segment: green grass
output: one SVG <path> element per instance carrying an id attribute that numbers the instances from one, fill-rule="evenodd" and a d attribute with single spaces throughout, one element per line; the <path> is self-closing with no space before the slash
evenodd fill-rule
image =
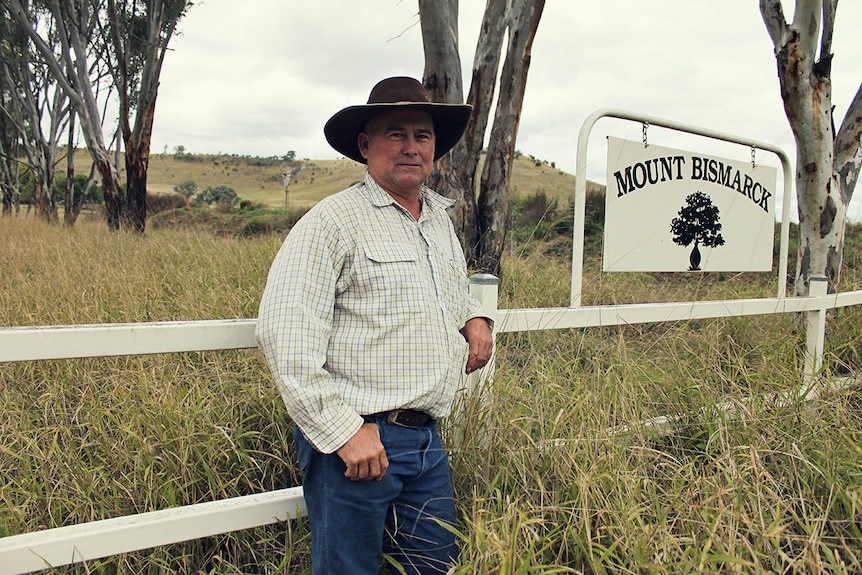
<path id="1" fill-rule="evenodd" d="M 500 335 L 496 370 L 488 402 L 464 401 L 465 418 L 444 422 L 457 496 L 463 560 L 456 573 L 859 573 L 862 567 L 862 395 L 856 390 L 831 394 L 816 403 L 776 406 L 768 393 L 801 389 L 800 365 L 805 336 L 797 317 L 786 315 Z M 0 372 L 0 536 L 298 485 L 300 481 L 291 438 L 292 426 L 259 353 L 252 350 L 4 364 Z M 254 317 L 270 263 L 280 244 L 282 234 L 214 234 L 204 226 L 152 226 L 144 236 L 106 231 L 103 221 L 83 222 L 69 230 L 22 218 L 0 220 L 0 326 Z M 108 558 L 47 573 L 310 573 L 309 536 L 304 520 Z M 601 274 L 596 253 L 589 252 L 585 274 L 584 304 L 774 296 L 774 275 L 706 273 L 693 283 L 690 274 Z M 564 241 L 524 241 L 504 257 L 500 307 L 565 306 L 570 273 Z M 861 310 L 844 308 L 829 318 L 827 376 L 859 369 Z M 858 256 L 849 249 L 841 288 L 859 289 Z M 674 432 L 659 435 L 642 421 L 661 415 L 673 416 Z M 720 401 L 740 406 L 733 417 L 714 408 Z M 859 247 L 860 229 L 851 225 L 847 245 Z"/>

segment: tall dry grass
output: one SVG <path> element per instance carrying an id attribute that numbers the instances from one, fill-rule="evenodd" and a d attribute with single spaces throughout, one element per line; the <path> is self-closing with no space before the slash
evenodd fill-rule
<path id="1" fill-rule="evenodd" d="M 0 253 L 0 264 L 4 272 L 0 282 L 0 326 L 130 322 L 255 317 L 259 299 L 271 259 L 279 247 L 281 238 L 274 236 L 253 239 L 241 239 L 191 231 L 163 230 L 140 237 L 131 233 L 109 231 L 103 222 L 84 223 L 69 229 L 48 226 L 32 219 L 9 218 L 0 222 L 4 248 Z"/>
<path id="2" fill-rule="evenodd" d="M 849 573 L 862 571 L 862 441 L 858 391 L 828 395 L 816 403 L 776 404 L 774 392 L 801 389 L 800 365 L 804 336 L 793 316 L 773 316 L 501 335 L 496 371 L 488 403 L 466 402 L 464 420 L 445 422 L 445 432 L 459 427 L 460 443 L 449 433 L 463 559 L 456 573 Z M 233 351 L 3 364 L 0 379 L 0 536 L 299 484 L 288 417 L 257 351 Z M 15 219 L 1 221 L 0 322 L 3 326 L 254 317 L 268 267 L 282 238 L 233 239 L 201 232 L 153 231 L 143 237 L 106 232 L 102 223 L 66 230 Z M 309 536 L 301 521 L 159 548 L 49 572 L 132 573 L 309 573 Z M 774 278 L 702 276 L 698 283 L 656 274 L 602 275 L 590 260 L 584 303 L 699 299 L 774 294 Z M 568 301 L 568 264 L 553 246 L 538 244 L 505 261 L 500 307 L 562 306 Z M 858 368 L 860 310 L 842 310 L 830 319 L 827 364 L 832 374 Z M 643 422 L 660 415 L 672 416 L 673 432 L 661 433 Z M 715 409 L 720 402 L 737 406 L 732 415 Z M 852 289 L 852 269 L 844 287 Z"/>

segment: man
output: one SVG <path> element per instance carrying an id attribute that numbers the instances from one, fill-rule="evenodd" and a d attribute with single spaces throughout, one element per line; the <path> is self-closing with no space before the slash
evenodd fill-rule
<path id="1" fill-rule="evenodd" d="M 420 81 L 399 77 L 384 79 L 373 88 L 366 105 L 347 107 L 334 115 L 323 128 L 328 141 L 337 151 L 368 166 L 364 181 L 319 202 L 294 226 L 274 261 L 261 302 L 256 337 L 295 425 L 295 438 L 312 536 L 312 558 L 315 574 L 377 574 L 384 551 L 408 573 L 445 573 L 459 553 L 450 527 L 455 521 L 455 508 L 447 455 L 441 445 L 435 421 L 449 414 L 462 375 L 483 367 L 491 357 L 492 343 L 489 323 L 469 293 L 463 253 L 446 210 L 452 203 L 423 185 L 436 160 L 447 152 L 464 133 L 471 106 L 431 103 Z"/>

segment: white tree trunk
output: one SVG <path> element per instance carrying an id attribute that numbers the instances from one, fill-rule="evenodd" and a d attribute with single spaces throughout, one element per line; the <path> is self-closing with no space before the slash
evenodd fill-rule
<path id="1" fill-rule="evenodd" d="M 494 274 L 499 274 L 508 223 L 508 192 L 518 130 L 525 92 L 533 42 L 544 7 L 544 0 L 510 0 L 507 4 L 508 36 L 507 53 L 500 76 L 500 86 L 487 154 L 480 181 L 479 204 L 480 254 L 479 269 Z"/>
<path id="2" fill-rule="evenodd" d="M 130 11 L 136 8 L 122 4 L 118 7 L 114 0 L 107 0 L 108 27 L 111 35 L 113 50 L 110 67 L 113 73 L 120 103 L 120 127 L 124 144 L 127 181 L 124 216 L 134 231 L 143 233 L 145 229 L 146 213 L 147 177 L 151 139 L 160 75 L 169 44 L 179 20 L 184 14 L 189 3 L 184 0 L 177 0 L 167 4 L 161 0 L 151 0 L 146 3 L 147 35 L 142 55 L 138 94 L 134 95 L 130 90 L 130 72 L 128 63 L 133 58 L 131 44 L 123 27 Z M 132 100 L 136 95 L 134 126 L 131 122 Z"/>
<path id="3" fill-rule="evenodd" d="M 119 229 L 121 206 L 119 176 L 110 159 L 102 133 L 101 116 L 90 79 L 85 42 L 82 37 L 89 35 L 79 30 L 78 26 L 93 26 L 99 6 L 92 6 L 87 2 L 61 5 L 58 0 L 48 2 L 56 28 L 52 33 L 56 33 L 60 44 L 60 56 L 55 55 L 50 46 L 40 35 L 20 0 L 9 0 L 9 9 L 13 18 L 27 30 L 28 35 L 43 58 L 52 75 L 71 102 L 78 117 L 85 142 L 102 179 L 108 225 L 113 229 Z M 68 11 L 74 8 L 84 11 L 74 17 L 68 16 Z"/>
<path id="4" fill-rule="evenodd" d="M 831 291 L 835 291 L 840 280 L 846 213 L 860 169 L 860 132 L 862 99 L 858 93 L 850 107 L 839 132 L 835 134 L 831 88 L 831 41 L 838 0 L 797 0 L 792 24 L 785 20 L 781 0 L 760 0 L 760 10 L 774 47 L 782 97 L 786 113 L 797 144 L 796 179 L 800 235 L 795 288 L 797 295 L 807 295 L 811 276 L 822 274 L 828 278 Z"/>

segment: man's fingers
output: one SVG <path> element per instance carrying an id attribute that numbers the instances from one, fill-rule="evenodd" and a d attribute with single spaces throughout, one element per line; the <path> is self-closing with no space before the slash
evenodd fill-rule
<path id="1" fill-rule="evenodd" d="M 373 459 L 367 462 L 362 462 L 348 466 L 346 471 L 345 476 L 352 480 L 359 481 L 366 481 L 374 479 L 379 480 L 383 478 L 389 466 L 388 460 L 384 453 L 382 457 Z"/>
<path id="2" fill-rule="evenodd" d="M 473 352 L 471 349 L 466 367 L 466 373 L 471 373 L 485 366 L 490 359 L 491 355 L 490 350 L 480 351 Z"/>
<path id="3" fill-rule="evenodd" d="M 369 469 L 369 473 L 366 479 L 378 479 L 382 477 L 381 468 L 379 459 L 375 459 L 370 462 Z"/>
<path id="4" fill-rule="evenodd" d="M 369 464 L 369 471 L 368 476 L 364 479 L 368 480 L 375 479 L 379 481 L 384 477 L 389 465 L 385 452 L 383 452 L 379 457 L 371 460 Z"/>
<path id="5" fill-rule="evenodd" d="M 360 462 L 358 465 L 356 479 L 361 481 L 368 480 L 371 474 L 371 465 L 366 462 Z"/>
<path id="6" fill-rule="evenodd" d="M 493 338 L 487 321 L 483 318 L 478 317 L 468 320 L 461 332 L 469 344 L 469 356 L 465 368 L 465 372 L 469 374 L 485 366 L 490 360 L 493 350 Z"/>
<path id="7" fill-rule="evenodd" d="M 380 473 L 376 478 L 379 480 L 383 478 L 388 469 L 389 465 L 388 459 L 385 451 L 381 454 L 380 461 Z"/>
<path id="8" fill-rule="evenodd" d="M 349 479 L 356 481 L 365 481 L 373 479 L 381 479 L 385 474 L 389 465 L 385 450 L 380 440 L 379 431 L 375 423 L 366 423 L 360 429 L 347 443 L 338 450 L 338 454 L 344 462 L 346 467 L 344 475 Z"/>

